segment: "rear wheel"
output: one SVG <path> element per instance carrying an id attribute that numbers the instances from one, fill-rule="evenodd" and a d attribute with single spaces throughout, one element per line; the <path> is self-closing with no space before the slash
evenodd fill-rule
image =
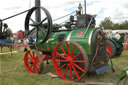
<path id="1" fill-rule="evenodd" d="M 27 51 L 25 54 L 24 59 L 24 63 L 26 68 L 29 73 L 37 73 L 38 74 L 42 72 L 43 70 L 44 64 L 42 58 L 42 57 L 38 51 L 34 50 L 29 50 L 31 51 Z"/>
<path id="2" fill-rule="evenodd" d="M 116 47 L 114 43 L 112 41 L 108 40 L 107 41 L 107 46 L 106 47 L 110 56 L 110 57 L 114 57 L 116 54 Z M 107 56 L 108 56 L 108 55 L 107 54 Z"/>
<path id="3" fill-rule="evenodd" d="M 82 46 L 75 42 L 69 41 L 65 41 L 60 43 L 59 43 L 54 50 L 52 59 L 54 67 L 56 71 L 56 72 L 61 79 L 68 81 L 78 81 L 82 79 L 85 75 L 88 70 L 88 56 L 87 56 L 85 51 Z"/>

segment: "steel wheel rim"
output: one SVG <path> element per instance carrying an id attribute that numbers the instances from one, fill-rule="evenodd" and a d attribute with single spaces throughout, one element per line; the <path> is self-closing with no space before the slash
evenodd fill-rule
<path id="1" fill-rule="evenodd" d="M 53 64 L 57 74 L 58 74 L 61 79 L 68 81 L 78 81 L 82 79 L 85 75 L 88 69 L 88 58 L 85 51 L 84 50 L 80 45 L 75 42 L 69 41 L 64 41 L 62 42 L 56 46 L 56 48 L 54 49 L 52 61 L 53 61 Z M 67 53 L 68 54 L 64 53 L 63 59 L 65 55 L 65 58 L 66 57 L 65 60 L 60 60 L 58 61 L 56 54 L 58 55 L 57 49 L 60 47 L 60 49 L 62 44 L 63 44 L 66 43 L 67 47 Z M 80 52 L 74 56 L 73 53 L 76 48 L 80 50 Z M 58 66 L 56 62 L 64 62 L 66 61 L 66 63 L 61 66 Z M 83 59 L 82 57 L 83 60 L 75 60 L 78 56 L 82 55 Z M 68 50 L 69 47 L 69 44 L 73 44 L 73 47 L 71 52 L 69 48 Z M 61 68 L 62 70 L 66 65 L 65 71 L 63 72 L 61 72 Z M 82 67 L 79 65 L 77 64 L 79 63 L 84 64 L 84 66 Z M 59 54 L 60 58 L 61 57 L 63 56 Z M 66 75 L 69 73 L 70 76 Z M 77 72 L 79 71 L 83 73 L 81 73 Z M 67 57 L 66 54 L 67 55 L 68 55 Z M 68 60 L 68 64 L 67 62 Z"/>
<path id="2" fill-rule="evenodd" d="M 111 54 L 111 50 L 112 52 L 110 45 L 108 43 L 106 46 L 107 50 L 106 57 L 107 55 L 107 59 L 108 61 Z"/>
<path id="3" fill-rule="evenodd" d="M 47 9 L 46 9 L 43 7 L 35 7 L 31 8 L 26 17 L 25 22 L 25 27 L 26 37 L 30 40 L 32 39 L 29 39 L 29 35 L 35 30 L 36 30 L 36 43 L 43 43 L 46 42 L 49 37 L 51 33 L 52 25 L 52 19 L 50 14 Z M 31 20 L 31 16 L 35 10 L 37 10 L 38 9 L 42 9 L 40 10 L 44 11 L 44 13 L 46 17 L 41 21 L 39 26 L 34 26 L 34 27 L 31 31 L 29 28 L 30 24 L 29 26 Z M 41 35 L 45 37 L 43 38 L 42 39 L 40 42 L 37 41 L 38 37 L 38 34 L 40 30 L 42 34 L 44 31 L 42 31 L 46 29 L 44 27 L 40 27 L 45 20 L 47 20 L 48 24 L 47 22 L 47 28 L 45 33 L 47 34 L 43 34 Z M 36 22 L 34 21 L 34 23 L 38 23 Z M 33 23 L 33 20 L 32 21 Z"/>
<path id="4" fill-rule="evenodd" d="M 34 50 L 30 51 L 27 51 L 24 58 L 24 63 L 26 68 L 29 73 L 35 73 L 39 74 L 40 72 L 40 61 L 37 55 L 34 51 Z"/>
<path id="5" fill-rule="evenodd" d="M 109 55 L 111 54 L 111 49 L 110 45 L 108 45 L 106 46 L 108 51 Z"/>
<path id="6" fill-rule="evenodd" d="M 111 52 L 111 48 L 109 44 L 106 45 L 107 50 L 106 57 L 107 55 L 107 60 L 111 59 L 110 58 Z"/>

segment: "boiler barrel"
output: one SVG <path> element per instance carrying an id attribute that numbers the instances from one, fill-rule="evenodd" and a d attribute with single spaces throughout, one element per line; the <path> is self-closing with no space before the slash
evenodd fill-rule
<path id="1" fill-rule="evenodd" d="M 71 31 L 57 32 L 52 32 L 52 33 L 49 39 L 43 44 L 38 44 L 36 47 L 41 51 L 46 51 L 53 52 L 54 48 L 62 41 L 74 41 L 81 45 L 85 50 L 88 55 L 92 55 L 93 47 L 92 47 L 95 42 L 92 42 L 95 40 L 93 40 L 96 33 L 99 29 L 89 28 L 88 30 L 86 29 L 76 29 Z M 39 42 L 41 38 L 40 39 L 41 35 L 38 35 L 38 42 Z M 72 46 L 70 46 L 70 49 L 72 49 Z M 65 46 L 62 48 L 66 48 Z"/>

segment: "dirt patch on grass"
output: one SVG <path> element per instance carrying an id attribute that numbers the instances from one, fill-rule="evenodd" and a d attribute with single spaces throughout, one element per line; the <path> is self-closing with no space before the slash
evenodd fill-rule
<path id="1" fill-rule="evenodd" d="M 0 55 L 6 54 L 17 53 L 19 52 L 17 51 L 11 51 L 13 52 L 8 52 L 0 53 Z"/>

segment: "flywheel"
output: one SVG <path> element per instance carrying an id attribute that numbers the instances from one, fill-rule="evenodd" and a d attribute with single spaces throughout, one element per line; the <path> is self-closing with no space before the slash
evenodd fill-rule
<path id="1" fill-rule="evenodd" d="M 49 14 L 48 10 L 43 7 L 34 7 L 32 8 L 31 8 L 27 14 L 25 21 L 25 28 L 26 38 L 31 42 L 38 44 L 43 43 L 47 41 L 51 33 L 52 25 L 52 19 L 50 13 Z"/>

